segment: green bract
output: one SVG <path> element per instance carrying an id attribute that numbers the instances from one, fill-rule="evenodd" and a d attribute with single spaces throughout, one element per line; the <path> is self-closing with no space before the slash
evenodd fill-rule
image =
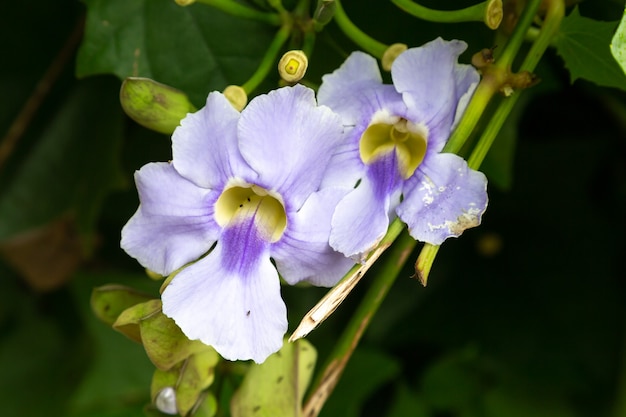
<path id="1" fill-rule="evenodd" d="M 194 112 L 196 109 L 184 93 L 176 89 L 147 78 L 128 77 L 122 84 L 120 92 L 120 102 L 126 114 L 138 123 L 148 128 L 164 134 L 171 134 L 178 125 L 181 119 L 185 117 L 187 113 Z"/>

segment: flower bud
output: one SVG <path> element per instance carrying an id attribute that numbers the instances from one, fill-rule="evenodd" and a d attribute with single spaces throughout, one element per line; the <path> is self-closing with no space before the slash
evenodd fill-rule
<path id="1" fill-rule="evenodd" d="M 290 83 L 295 83 L 299 81 L 304 77 L 308 64 L 308 59 L 305 53 L 300 50 L 292 50 L 285 53 L 280 60 L 278 64 L 278 68 L 281 78 Z"/>
<path id="2" fill-rule="evenodd" d="M 147 78 L 128 77 L 123 81 L 120 92 L 120 100 L 122 107 L 128 116 L 143 126 L 164 134 L 171 134 L 187 114 L 196 110 L 184 93 L 171 87 Z"/>
<path id="3" fill-rule="evenodd" d="M 229 85 L 224 89 L 223 94 L 233 106 L 237 111 L 241 112 L 246 105 L 248 100 L 247 95 L 245 91 L 242 87 L 235 85 Z"/>
<path id="4" fill-rule="evenodd" d="M 196 0 L 175 0 L 176 3 L 180 6 L 188 6 L 196 2 Z"/>
<path id="5" fill-rule="evenodd" d="M 390 45 L 384 53 L 381 60 L 382 66 L 385 71 L 390 71 L 393 63 L 398 56 L 409 48 L 406 44 L 398 43 L 394 44 Z"/>
<path id="6" fill-rule="evenodd" d="M 336 7 L 334 0 L 318 0 L 317 8 L 314 13 L 313 18 L 318 25 L 323 26 L 329 23 L 332 19 L 334 15 Z"/>
<path id="7" fill-rule="evenodd" d="M 503 17 L 503 7 L 502 0 L 490 0 L 487 4 L 485 10 L 484 21 L 487 27 L 493 30 L 497 29 L 502 21 Z"/>

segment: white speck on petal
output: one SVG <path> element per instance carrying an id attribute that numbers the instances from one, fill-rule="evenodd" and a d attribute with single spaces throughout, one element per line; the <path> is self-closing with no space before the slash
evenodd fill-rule
<path id="1" fill-rule="evenodd" d="M 421 186 L 418 191 L 426 191 L 426 193 L 423 197 L 422 200 L 425 205 L 429 205 L 430 204 L 434 201 L 434 196 L 433 198 L 435 188 L 435 184 L 427 177 L 423 177 L 425 178 L 421 181 Z"/>

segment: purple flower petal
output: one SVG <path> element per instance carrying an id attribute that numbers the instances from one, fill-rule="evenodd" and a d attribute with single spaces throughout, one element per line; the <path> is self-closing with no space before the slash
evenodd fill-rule
<path id="1" fill-rule="evenodd" d="M 457 237 L 466 229 L 480 225 L 482 215 L 487 207 L 486 177 L 480 172 L 470 169 L 462 158 L 453 154 L 438 154 L 431 157 L 418 169 L 420 173 L 405 186 L 403 201 L 396 210 L 397 214 L 408 226 L 410 233 L 415 239 L 435 245 L 439 245 L 449 237 Z"/>
<path id="2" fill-rule="evenodd" d="M 462 97 L 466 96 L 462 102 L 460 111 L 464 110 L 469 98 L 479 80 L 479 76 L 476 70 L 471 66 L 458 63 L 458 57 L 467 47 L 466 43 L 458 40 L 448 41 L 438 38 L 418 48 L 412 48 L 399 55 L 392 65 L 392 77 L 394 85 L 397 91 L 402 94 L 409 111 L 409 120 L 418 123 L 425 123 L 430 130 L 429 145 L 435 147 L 438 152 L 442 149 L 450 134 L 453 124 L 458 117 L 457 108 Z"/>
<path id="3" fill-rule="evenodd" d="M 173 165 L 182 176 L 205 188 L 221 189 L 230 177 L 238 177 L 250 183 L 256 176 L 243 159 L 238 149 L 237 132 L 237 123 L 241 115 L 221 93 L 213 92 L 207 98 L 206 106 L 194 114 L 188 114 L 174 132 L 172 138 Z"/>
<path id="4" fill-rule="evenodd" d="M 328 188 L 311 195 L 297 213 L 292 213 L 288 219 L 288 227 L 280 241 L 276 242 L 271 249 L 272 256 L 281 275 L 290 285 L 305 280 L 315 285 L 329 287 L 336 284 L 355 263 L 340 253 L 333 250 L 328 244 L 331 218 L 338 201 L 346 194 L 348 190 L 339 188 Z"/>
<path id="5" fill-rule="evenodd" d="M 379 243 L 386 233 L 390 221 L 389 212 L 399 203 L 402 181 L 398 170 L 395 150 L 380 158 L 368 166 L 367 175 L 358 186 L 339 202 L 333 215 L 330 239 L 330 245 L 336 250 L 354 259 L 360 260 Z"/>
<path id="6" fill-rule="evenodd" d="M 359 139 L 354 140 L 349 131 L 344 134 L 344 139 L 336 148 L 335 152 L 332 157 L 322 180 L 321 188 L 332 187 L 354 187 L 359 179 L 365 174 L 366 168 L 360 157 L 359 150 Z"/>
<path id="7" fill-rule="evenodd" d="M 377 62 L 373 57 L 361 52 L 353 52 L 339 68 L 331 74 L 323 75 L 322 83 L 318 91 L 318 100 L 320 104 L 329 106 L 341 115 L 345 125 L 354 125 L 362 116 L 364 106 L 371 106 L 370 100 L 355 100 L 356 93 L 363 93 L 366 97 L 368 91 L 382 87 L 382 79 Z M 374 111 L 379 110 L 375 107 Z"/>
<path id="8" fill-rule="evenodd" d="M 162 293 L 163 312 L 174 320 L 188 338 L 197 339 L 215 348 L 218 353 L 228 360 L 253 360 L 259 364 L 282 347 L 284 335 L 287 329 L 286 307 L 281 297 L 278 273 L 270 261 L 269 243 L 257 236 L 253 217 L 227 227 L 217 245 L 209 255 L 179 272 Z"/>
<path id="9" fill-rule="evenodd" d="M 298 210 L 311 193 L 319 188 L 323 174 L 334 151 L 342 136 L 342 126 L 339 117 L 326 107 L 318 107 L 312 90 L 300 85 L 275 90 L 266 95 L 259 96 L 252 100 L 242 114 L 239 124 L 239 147 L 244 158 L 259 175 L 258 184 L 282 195 L 285 200 L 287 210 Z"/>
<path id="10" fill-rule="evenodd" d="M 324 76 L 318 94 L 320 104 L 326 105 L 342 116 L 343 123 L 346 128 L 343 139 L 331 161 L 324 177 L 324 186 L 354 186 L 367 170 L 359 155 L 359 143 L 362 135 L 375 117 L 390 118 L 404 118 L 407 114 L 407 110 L 400 94 L 390 85 L 383 85 L 376 59 L 361 52 L 353 52 L 339 69 L 330 74 Z"/>
<path id="11" fill-rule="evenodd" d="M 179 175 L 169 163 L 149 163 L 134 174 L 139 195 L 140 205 L 137 211 L 124 227 L 122 231 L 121 247 L 130 255 L 138 260 L 141 265 L 162 275 L 166 275 L 201 256 L 208 251 L 220 234 L 220 229 L 213 219 L 213 205 L 217 197 L 217 193 L 199 187 Z"/>

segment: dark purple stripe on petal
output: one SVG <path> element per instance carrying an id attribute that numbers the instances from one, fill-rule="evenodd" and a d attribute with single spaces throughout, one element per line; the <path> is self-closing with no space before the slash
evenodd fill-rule
<path id="1" fill-rule="evenodd" d="M 247 216 L 234 220 L 224 229 L 220 241 L 224 248 L 225 255 L 222 259 L 223 267 L 230 272 L 235 273 L 243 277 L 247 277 L 258 269 L 262 254 L 266 256 L 270 243 L 262 238 L 257 229 L 254 216 Z"/>
<path id="2" fill-rule="evenodd" d="M 385 199 L 393 194 L 400 188 L 403 181 L 399 170 L 396 152 L 395 151 L 391 151 L 386 154 L 379 157 L 368 166 L 367 175 L 372 184 L 375 196 L 378 201 L 384 201 Z"/>

